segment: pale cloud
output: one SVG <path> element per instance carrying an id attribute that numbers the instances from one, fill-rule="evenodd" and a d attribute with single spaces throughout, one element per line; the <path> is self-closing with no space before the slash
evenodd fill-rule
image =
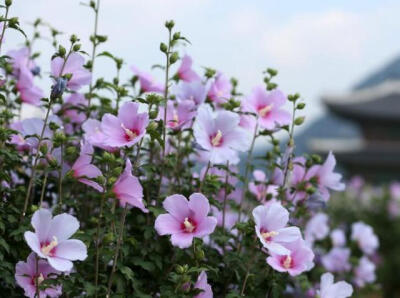
<path id="1" fill-rule="evenodd" d="M 294 18 L 288 23 L 282 26 L 269 31 L 263 38 L 263 49 L 279 64 L 285 66 L 289 65 L 293 68 L 306 67 L 311 63 L 316 64 L 332 57 L 338 57 L 346 61 L 354 61 L 354 59 L 359 59 L 368 36 L 368 27 L 363 26 L 362 18 L 357 14 L 341 11 L 329 11 L 324 13 L 303 14 Z"/>

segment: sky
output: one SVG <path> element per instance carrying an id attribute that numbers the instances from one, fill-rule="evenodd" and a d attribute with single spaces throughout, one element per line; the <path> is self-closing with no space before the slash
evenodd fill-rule
<path id="1" fill-rule="evenodd" d="M 196 68 L 200 71 L 203 66 L 213 67 L 240 80 L 239 90 L 247 94 L 253 86 L 262 83 L 262 71 L 269 67 L 275 68 L 280 72 L 276 81 L 285 93 L 299 92 L 308 105 L 306 113 L 309 120 L 318 116 L 323 111 L 319 99 L 321 94 L 346 92 L 360 79 L 397 56 L 400 52 L 399 23 L 400 1 L 370 0 L 340 0 L 330 1 L 310 0 L 304 1 L 238 0 L 100 0 L 99 34 L 107 35 L 109 40 L 99 51 L 106 50 L 126 60 L 123 77 L 132 76 L 128 66 L 133 64 L 148 71 L 153 64 L 163 63 L 163 56 L 159 49 L 160 42 L 166 40 L 167 34 L 163 24 L 168 19 L 173 19 L 176 24 L 175 28 L 191 41 L 191 45 L 182 48 L 181 53 L 187 53 L 193 57 Z M 11 16 L 19 16 L 23 28 L 30 32 L 28 23 L 39 17 L 66 34 L 64 44 L 72 32 L 82 39 L 83 49 L 90 53 L 91 48 L 87 40 L 93 30 L 94 14 L 78 0 L 14 0 Z M 54 53 L 49 41 L 41 41 L 35 46 L 35 50 L 44 51 L 40 60 L 44 72 L 49 69 L 49 57 Z M 103 58 L 96 61 L 95 76 L 110 76 L 111 63 Z M 10 49 L 22 43 L 24 38 L 13 32 L 6 35 L 6 48 Z M 160 70 L 154 70 L 155 75 L 161 79 L 162 74 Z"/>

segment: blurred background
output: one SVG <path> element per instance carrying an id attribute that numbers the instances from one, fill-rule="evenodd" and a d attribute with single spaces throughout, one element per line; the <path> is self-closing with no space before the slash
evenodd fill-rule
<path id="1" fill-rule="evenodd" d="M 338 194 L 331 211 L 339 218 L 345 216 L 352 221 L 363 220 L 374 227 L 381 241 L 381 254 L 386 257 L 378 275 L 384 289 L 385 297 L 399 297 L 398 271 L 400 261 L 400 186 L 394 182 L 400 178 L 400 39 L 398 35 L 400 24 L 400 0 L 275 1 L 263 0 L 254 1 L 232 0 L 101 0 L 99 34 L 107 35 L 109 40 L 99 51 L 109 51 L 125 60 L 127 64 L 121 77 L 127 79 L 132 76 L 129 66 L 134 65 L 148 72 L 153 64 L 164 62 L 158 44 L 166 39 L 165 20 L 174 19 L 178 30 L 192 42 L 183 51 L 193 57 L 196 69 L 201 72 L 202 67 L 212 67 L 238 79 L 240 91 L 247 95 L 253 86 L 262 83 L 262 71 L 269 67 L 275 68 L 280 72 L 276 82 L 287 94 L 299 92 L 307 104 L 305 125 L 299 128 L 296 135 L 297 153 L 314 152 L 324 155 L 330 150 L 334 152 L 341 170 L 348 180 L 348 188 L 344 194 Z M 89 37 L 92 33 L 94 18 L 91 11 L 77 0 L 15 0 L 10 14 L 19 16 L 23 28 L 31 35 L 29 23 L 39 17 L 66 34 L 62 39 L 65 45 L 73 32 L 82 39 L 82 50 L 90 51 Z M 33 50 L 42 52 L 39 62 L 42 68 L 42 75 L 47 76 L 50 58 L 54 51 L 49 38 L 36 43 Z M 95 70 L 96 77 L 112 77 L 108 70 L 111 64 L 107 59 L 97 59 Z M 24 44 L 20 34 L 9 31 L 6 38 L 6 48 L 11 49 Z M 162 74 L 160 70 L 154 69 L 153 74 L 161 80 Z M 30 115 L 38 112 L 28 109 L 24 115 Z M 46 86 L 40 86 L 47 91 L 51 83 L 49 78 Z"/>

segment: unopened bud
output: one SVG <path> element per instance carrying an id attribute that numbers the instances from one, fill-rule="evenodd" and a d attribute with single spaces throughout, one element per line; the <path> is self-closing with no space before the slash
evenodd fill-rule
<path id="1" fill-rule="evenodd" d="M 81 44 L 75 44 L 73 47 L 73 51 L 76 52 L 80 50 L 81 46 Z"/>
<path id="2" fill-rule="evenodd" d="M 167 52 L 168 49 L 166 44 L 165 43 L 161 43 L 160 46 L 160 51 L 164 53 L 168 53 Z"/>
<path id="3" fill-rule="evenodd" d="M 305 105 L 305 103 L 298 103 L 296 107 L 299 111 L 300 110 L 304 109 Z"/>
<path id="4" fill-rule="evenodd" d="M 296 118 L 294 122 L 296 126 L 297 125 L 298 126 L 304 123 L 305 117 L 303 116 Z"/>
<path id="5" fill-rule="evenodd" d="M 71 43 L 74 43 L 78 41 L 78 39 L 76 35 L 74 34 L 72 35 L 71 35 L 70 39 Z"/>
<path id="6" fill-rule="evenodd" d="M 173 52 L 171 56 L 170 57 L 170 64 L 174 64 L 179 58 L 179 56 L 177 52 Z"/>
<path id="7" fill-rule="evenodd" d="M 173 20 L 169 20 L 171 21 L 166 21 L 165 23 L 165 27 L 169 29 L 170 31 L 174 26 L 175 24 Z"/>
<path id="8" fill-rule="evenodd" d="M 62 57 L 64 57 L 66 53 L 66 49 L 61 45 L 59 45 L 58 54 Z"/>

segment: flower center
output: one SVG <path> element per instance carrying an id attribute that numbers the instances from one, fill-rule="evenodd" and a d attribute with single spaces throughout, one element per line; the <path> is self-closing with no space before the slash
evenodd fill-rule
<path id="1" fill-rule="evenodd" d="M 131 141 L 137 137 L 139 135 L 134 131 L 133 131 L 130 129 L 126 128 L 124 124 L 122 123 L 121 122 L 121 126 L 125 132 L 125 136 L 127 140 L 127 141 Z"/>
<path id="2" fill-rule="evenodd" d="M 39 285 L 45 280 L 45 279 L 42 273 L 39 274 L 41 275 L 38 275 L 32 276 L 31 280 L 31 284 L 32 286 L 36 286 L 36 281 L 38 286 Z"/>
<path id="3" fill-rule="evenodd" d="M 265 107 L 258 109 L 258 112 L 261 117 L 264 117 L 272 110 L 273 104 L 269 104 L 271 105 L 266 105 Z"/>
<path id="4" fill-rule="evenodd" d="M 184 230 L 189 233 L 192 233 L 196 227 L 195 226 L 192 221 L 188 218 L 186 217 L 183 223 Z"/>
<path id="5" fill-rule="evenodd" d="M 292 264 L 292 258 L 290 256 L 286 256 L 283 261 L 282 263 L 284 268 L 287 269 L 291 268 Z"/>
<path id="6" fill-rule="evenodd" d="M 42 273 L 41 272 L 37 279 L 38 285 L 39 285 L 44 281 L 44 277 Z"/>
<path id="7" fill-rule="evenodd" d="M 272 240 L 272 237 L 276 236 L 280 233 L 275 231 L 271 231 L 269 232 L 262 232 L 261 235 L 265 240 L 266 241 L 268 242 Z"/>
<path id="8" fill-rule="evenodd" d="M 217 147 L 221 145 L 222 141 L 222 134 L 221 130 L 218 130 L 214 137 L 212 137 L 211 142 L 211 144 L 215 147 Z"/>
<path id="9" fill-rule="evenodd" d="M 41 252 L 46 256 L 48 256 L 54 248 L 58 245 L 58 241 L 56 236 L 53 236 L 53 240 L 48 244 L 41 247 Z"/>
<path id="10" fill-rule="evenodd" d="M 177 113 L 176 112 L 175 110 L 173 114 L 173 118 L 170 122 L 170 126 L 172 127 L 176 127 L 177 126 L 179 122 L 179 118 Z"/>

